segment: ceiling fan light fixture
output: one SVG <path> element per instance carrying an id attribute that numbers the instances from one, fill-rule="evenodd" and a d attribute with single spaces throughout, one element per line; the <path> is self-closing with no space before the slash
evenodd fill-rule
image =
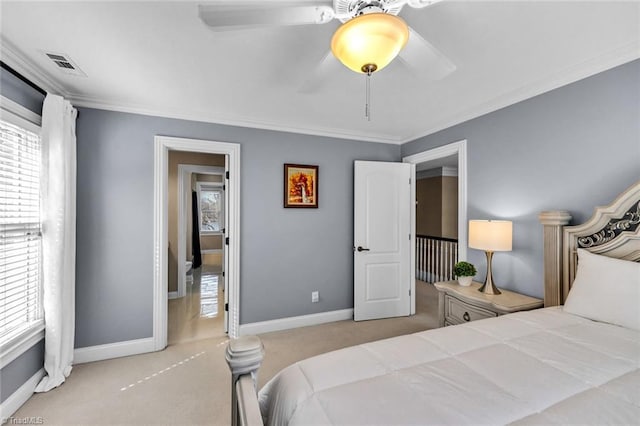
<path id="1" fill-rule="evenodd" d="M 409 30 L 405 21 L 394 15 L 383 13 L 370 13 L 358 16 L 346 22 L 335 31 L 331 43 L 331 49 L 336 58 L 347 67 L 355 72 L 367 74 L 383 68 L 393 60 L 407 43 L 409 36 Z"/>

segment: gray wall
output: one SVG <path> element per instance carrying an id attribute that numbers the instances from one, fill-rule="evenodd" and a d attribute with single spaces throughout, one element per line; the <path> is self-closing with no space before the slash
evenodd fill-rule
<path id="1" fill-rule="evenodd" d="M 352 164 L 355 159 L 392 161 L 408 155 L 461 139 L 469 140 L 469 218 L 508 218 L 514 221 L 514 252 L 495 255 L 496 279 L 503 286 L 541 297 L 541 231 L 536 218 L 540 209 L 569 208 L 580 221 L 586 219 L 594 205 L 608 203 L 616 194 L 639 178 L 638 166 L 640 158 L 639 97 L 640 62 L 631 63 L 399 147 L 390 145 L 342 140 L 82 108 L 77 126 L 78 142 L 77 286 L 76 295 L 76 347 L 84 347 L 152 336 L 153 208 L 153 136 L 162 135 L 233 142 L 242 144 L 241 228 L 241 324 L 352 307 Z M 319 210 L 282 208 L 282 166 L 287 162 L 320 165 Z M 484 255 L 472 249 L 469 256 L 484 276 Z M 320 290 L 320 304 L 310 304 L 310 292 Z"/>
<path id="2" fill-rule="evenodd" d="M 34 346 L 0 370 L 0 403 L 2 402 L 21 386 L 39 370 L 44 366 L 44 340 L 42 340 Z M 43 95 L 16 77 L 5 70 L 0 68 L 0 94 L 36 113 L 41 115 L 42 105 L 45 96 Z"/>
<path id="3" fill-rule="evenodd" d="M 152 336 L 153 254 L 153 146 L 155 135 L 162 135 L 241 143 L 241 266 L 240 323 L 247 323 L 353 307 L 352 252 L 353 228 L 353 161 L 357 159 L 396 161 L 400 159 L 400 146 L 352 141 L 162 118 L 81 108 L 77 126 L 78 167 L 77 220 L 76 347 L 85 347 Z M 283 163 L 319 164 L 319 209 L 283 209 Z M 312 290 L 320 291 L 320 303 L 311 304 Z"/>
<path id="4" fill-rule="evenodd" d="M 44 366 L 44 339 L 41 340 L 3 368 L 0 372 L 0 403 L 3 402 Z"/>
<path id="5" fill-rule="evenodd" d="M 537 219 L 539 211 L 550 209 L 567 209 L 574 215 L 574 223 L 580 223 L 590 217 L 595 206 L 609 203 L 621 192 L 640 178 L 640 60 L 616 68 L 403 145 L 401 154 L 405 156 L 463 139 L 468 140 L 468 219 L 498 218 L 512 220 L 514 224 L 513 252 L 497 253 L 494 258 L 494 277 L 499 286 L 539 297 L 543 295 L 542 272 L 542 231 Z M 469 260 L 478 267 L 480 280 L 485 276 L 485 257 L 481 251 L 469 249 Z"/>

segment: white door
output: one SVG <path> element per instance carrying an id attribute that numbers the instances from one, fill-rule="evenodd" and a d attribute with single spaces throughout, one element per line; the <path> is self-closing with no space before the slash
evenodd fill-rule
<path id="1" fill-rule="evenodd" d="M 228 320 L 229 298 L 228 275 L 229 267 L 228 244 L 227 244 L 229 232 L 228 228 L 229 206 L 228 186 L 229 186 L 228 176 L 229 170 L 228 164 L 229 160 L 229 155 L 225 155 L 225 174 L 223 177 L 223 193 L 224 201 L 223 206 L 224 210 L 223 217 L 223 227 L 224 231 L 222 244 L 223 250 L 223 256 L 222 269 L 224 284 L 224 332 L 228 334 Z"/>
<path id="2" fill-rule="evenodd" d="M 409 315 L 411 300 L 411 247 L 413 239 L 411 237 L 411 164 L 362 161 L 355 161 L 354 166 L 354 317 L 355 321 Z"/>

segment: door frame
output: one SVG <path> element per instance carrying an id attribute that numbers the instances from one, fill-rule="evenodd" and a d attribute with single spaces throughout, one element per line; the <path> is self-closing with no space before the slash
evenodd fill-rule
<path id="1" fill-rule="evenodd" d="M 457 155 L 458 159 L 458 260 L 467 260 L 467 139 L 462 140 L 403 157 L 403 162 L 410 163 L 416 165 L 425 162 L 447 157 L 453 155 Z M 415 214 L 415 207 L 411 209 L 411 235 L 414 236 L 414 243 L 411 249 L 411 269 L 413 274 L 415 274 L 415 237 L 416 233 Z M 415 314 L 415 279 L 412 279 L 411 307 L 411 314 Z M 415 206 L 416 196 L 415 191 L 416 185 L 414 176 L 412 183 L 412 193 L 411 198 Z"/>
<path id="2" fill-rule="evenodd" d="M 238 336 L 239 324 L 240 264 L 240 144 L 163 136 L 154 136 L 154 247 L 153 318 L 153 341 L 155 350 L 162 350 L 167 346 L 168 292 L 168 159 L 170 150 L 204 153 L 227 155 L 230 178 L 226 182 L 229 199 L 229 214 L 226 220 L 229 242 L 228 253 L 229 267 L 225 274 L 226 288 L 229 293 L 229 336 L 234 338 Z"/>
<path id="3" fill-rule="evenodd" d="M 178 256 L 177 267 L 178 271 L 177 290 L 177 298 L 186 296 L 186 267 L 185 263 L 187 255 L 186 250 L 186 236 L 187 230 L 186 219 L 187 203 L 191 203 L 191 198 L 186 198 L 191 192 L 186 190 L 187 183 L 187 177 L 189 173 L 196 173 L 218 175 L 222 176 L 221 188 L 223 185 L 225 168 L 220 166 L 211 166 L 183 164 L 178 164 L 178 184 L 177 188 L 178 212 L 177 220 L 178 238 Z"/>

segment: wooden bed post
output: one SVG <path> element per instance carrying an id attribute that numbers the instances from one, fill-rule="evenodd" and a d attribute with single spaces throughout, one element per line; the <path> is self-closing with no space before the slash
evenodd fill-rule
<path id="1" fill-rule="evenodd" d="M 262 418 L 259 409 L 256 395 L 257 389 L 257 374 L 264 357 L 264 348 L 260 339 L 256 336 L 244 336 L 237 339 L 230 340 L 226 350 L 226 360 L 232 373 L 231 392 L 232 397 L 231 406 L 232 426 L 238 426 L 248 424 L 253 425 L 262 424 Z"/>
<path id="2" fill-rule="evenodd" d="M 563 227 L 568 224 L 571 219 L 571 215 L 566 211 L 544 211 L 539 214 L 539 219 L 543 226 L 543 250 L 544 280 L 544 307 L 557 306 L 563 304 L 562 286 L 563 274 L 563 263 L 562 259 L 563 251 Z"/>

